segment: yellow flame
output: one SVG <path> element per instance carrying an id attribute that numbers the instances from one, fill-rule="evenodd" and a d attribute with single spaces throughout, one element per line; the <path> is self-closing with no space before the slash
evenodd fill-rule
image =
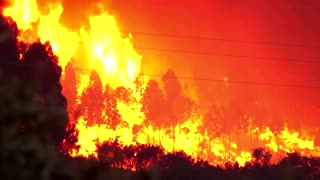
<path id="1" fill-rule="evenodd" d="M 70 60 L 75 53 L 78 48 L 78 44 L 80 40 L 78 33 L 74 32 L 72 31 L 74 30 L 69 30 L 61 25 L 60 26 L 59 19 L 63 11 L 63 6 L 62 8 L 61 4 L 58 4 L 54 6 L 50 6 L 50 12 L 49 14 L 45 16 L 41 16 L 39 19 L 40 22 L 38 26 L 38 35 L 40 38 L 42 43 L 43 42 L 50 41 L 51 43 L 52 49 L 55 54 L 59 57 L 59 65 L 64 68 L 65 66 Z"/>
<path id="2" fill-rule="evenodd" d="M 78 85 L 77 92 L 77 97 L 80 97 L 82 94 L 85 88 L 86 89 L 89 85 L 90 77 L 88 75 L 84 74 L 80 74 L 79 77 L 80 81 L 79 79 L 78 83 L 77 87 Z M 77 100 L 80 101 L 80 99 Z"/>
<path id="3" fill-rule="evenodd" d="M 31 28 L 31 24 L 37 21 L 41 14 L 38 11 L 38 9 L 37 4 L 35 0 L 16 0 L 12 6 L 7 8 L 3 11 L 3 14 L 6 16 L 11 16 L 17 23 L 18 21 L 18 28 L 22 30 L 26 30 Z"/>
<path id="4" fill-rule="evenodd" d="M 140 71 L 141 63 L 141 56 L 134 50 L 133 46 L 130 41 L 130 38 L 122 38 L 114 17 L 106 13 L 104 13 L 99 16 L 90 16 L 90 29 L 88 33 L 83 27 L 80 32 L 82 39 L 83 44 L 85 48 L 86 53 L 89 67 L 96 70 L 99 74 L 101 79 L 104 84 L 108 83 L 112 87 L 116 87 L 121 86 L 133 88 L 134 85 L 133 82 L 137 76 Z"/>

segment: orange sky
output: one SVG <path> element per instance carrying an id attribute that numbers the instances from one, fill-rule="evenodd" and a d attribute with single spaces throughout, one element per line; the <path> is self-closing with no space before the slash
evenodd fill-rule
<path id="1" fill-rule="evenodd" d="M 138 52 L 143 56 L 142 70 L 147 74 L 162 74 L 169 68 L 174 69 L 178 76 L 205 78 L 222 80 L 226 76 L 235 81 L 264 82 L 279 84 L 293 84 L 305 86 L 320 86 L 318 70 L 320 63 L 312 63 L 290 62 L 291 58 L 306 61 L 320 61 L 320 47 L 318 43 L 320 39 L 320 10 L 320 2 L 316 0 L 305 1 L 297 0 L 249 0 L 244 3 L 232 0 L 219 1 L 215 0 L 206 0 L 202 1 L 196 0 L 173 1 L 167 0 L 113 0 L 95 1 L 84 0 L 75 2 L 70 0 L 63 0 L 65 10 L 61 21 L 69 26 L 76 27 L 81 24 L 74 24 L 74 18 L 83 19 L 83 24 L 89 12 L 97 12 L 94 6 L 96 2 L 102 2 L 107 5 L 109 11 L 117 17 L 120 28 L 124 31 L 133 32 L 133 40 Z M 222 83 L 194 80 L 185 80 L 186 84 L 193 95 L 198 97 L 199 103 L 205 108 L 211 104 L 220 104 L 231 108 L 233 112 L 242 111 L 250 114 L 259 112 L 261 117 L 260 121 L 275 120 L 291 121 L 293 125 L 303 124 L 309 126 L 315 124 L 319 125 L 317 118 L 320 112 L 320 101 L 319 88 L 300 88 L 269 86 L 262 86 L 243 84 L 231 84 L 227 87 Z M 284 46 L 223 41 L 205 40 L 186 38 L 175 38 L 164 36 L 152 36 L 144 33 L 169 34 L 196 37 L 209 37 L 221 39 L 229 39 L 245 41 L 272 42 L 278 43 L 291 44 L 291 46 Z M 236 55 L 232 56 L 204 55 L 182 52 L 184 53 L 145 50 L 140 48 L 163 49 Z M 277 58 L 279 60 L 270 60 L 254 58 L 240 58 L 234 56 L 252 56 Z M 309 47 L 294 47 L 293 44 L 301 44 Z M 46 5 L 47 1 L 37 0 L 41 4 Z M 41 11 L 46 11 L 45 5 Z"/>
<path id="2" fill-rule="evenodd" d="M 268 60 L 253 58 L 245 58 L 168 52 L 162 51 L 138 50 L 144 57 L 145 73 L 160 73 L 168 67 L 175 69 L 179 76 L 198 77 L 202 78 L 221 79 L 227 75 L 231 80 L 261 82 L 268 82 L 280 84 L 294 84 L 306 86 L 320 86 L 318 70 L 320 63 L 294 63 L 289 60 L 294 59 L 305 61 L 320 61 L 320 47 L 318 43 L 320 39 L 320 22 L 318 18 L 320 14 L 320 2 L 315 0 L 311 1 L 287 0 L 279 1 L 275 0 L 261 1 L 250 0 L 245 3 L 230 0 L 222 1 L 207 0 L 203 1 L 189 0 L 179 1 L 159 0 L 147 1 L 119 0 L 112 3 L 111 7 L 119 21 L 121 26 L 125 31 L 161 34 L 170 34 L 197 37 L 208 37 L 249 41 L 284 43 L 292 45 L 301 44 L 308 47 L 283 46 L 260 44 L 253 44 L 234 42 L 164 37 L 166 36 L 153 36 L 142 34 L 133 34 L 135 46 L 140 47 L 216 53 L 236 55 L 265 57 L 278 58 L 287 62 L 276 60 Z M 319 113 L 320 103 L 319 89 L 248 85 L 244 84 L 231 84 L 228 89 L 221 83 L 202 81 L 194 81 L 200 101 L 204 105 L 211 103 L 226 104 L 233 104 L 233 110 L 242 109 L 247 112 L 267 111 L 262 118 L 266 121 L 273 118 L 279 120 L 291 121 L 293 125 L 303 124 L 307 125 L 316 124 Z M 155 64 L 152 69 L 148 69 L 149 64 Z M 160 65 L 164 68 L 155 70 Z M 258 100 L 258 105 L 254 104 Z"/>

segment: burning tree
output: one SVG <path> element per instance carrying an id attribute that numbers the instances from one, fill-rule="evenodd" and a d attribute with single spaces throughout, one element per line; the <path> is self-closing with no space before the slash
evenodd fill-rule
<path id="1" fill-rule="evenodd" d="M 159 131 L 160 131 L 162 127 L 165 127 L 167 118 L 168 118 L 168 107 L 166 103 L 166 100 L 158 82 L 154 80 L 150 80 L 148 83 L 142 99 L 142 105 L 143 103 L 142 109 L 146 116 L 146 118 L 145 122 L 147 126 L 152 125 L 152 127 L 157 127 Z M 161 145 L 161 136 L 159 132 L 159 142 Z M 149 139 L 149 134 L 148 137 Z"/>
<path id="2" fill-rule="evenodd" d="M 162 79 L 164 86 L 166 101 L 166 106 L 168 106 L 168 118 L 167 120 L 172 127 L 173 145 L 173 149 L 175 149 L 174 146 L 176 137 L 175 136 L 175 128 L 184 122 L 185 122 L 188 117 L 190 117 L 194 107 L 194 103 L 185 95 L 180 83 L 177 78 L 176 74 L 171 70 L 169 70 L 163 75 Z M 178 127 L 180 132 L 181 129 Z"/>
<path id="3" fill-rule="evenodd" d="M 100 122 L 102 118 L 103 107 L 103 103 L 104 97 L 103 99 L 102 85 L 101 80 L 97 72 L 93 71 L 91 73 L 89 86 L 85 89 L 80 98 L 81 98 L 80 111 L 82 111 L 84 117 L 87 121 L 87 125 L 92 126 L 99 123 Z"/>

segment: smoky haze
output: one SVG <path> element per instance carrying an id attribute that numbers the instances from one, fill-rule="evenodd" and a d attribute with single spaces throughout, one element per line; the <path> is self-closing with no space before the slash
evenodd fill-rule
<path id="1" fill-rule="evenodd" d="M 320 2 L 316 1 L 249 1 L 244 2 L 224 1 L 196 1 L 188 0 L 181 2 L 173 1 L 113 1 L 112 7 L 123 29 L 133 32 L 135 47 L 151 48 L 156 50 L 136 49 L 144 56 L 143 69 L 146 74 L 158 74 L 168 68 L 172 68 L 176 72 L 177 76 L 221 80 L 226 77 L 232 81 L 259 82 L 270 85 L 262 85 L 230 82 L 228 87 L 223 83 L 219 82 L 196 80 L 182 80 L 204 109 L 208 108 L 212 104 L 225 105 L 234 121 L 241 119 L 241 114 L 255 115 L 257 123 L 266 123 L 271 120 L 275 126 L 281 126 L 283 121 L 288 122 L 288 126 L 295 128 L 303 126 L 311 127 L 318 124 L 317 117 L 319 113 L 320 101 L 317 88 L 307 88 L 311 86 L 320 86 L 318 79 L 319 75 L 318 71 L 320 58 L 318 41 L 319 43 L 320 24 L 318 19 Z M 196 39 L 187 37 L 210 37 L 223 40 Z M 160 49 L 178 50 L 182 52 L 169 52 Z M 174 35 L 189 36 L 177 38 L 165 35 Z M 208 52 L 213 54 L 199 54 L 190 52 Z M 158 36 L 148 35 L 148 33 L 163 34 Z M 300 88 L 290 87 L 292 85 L 303 86 Z M 248 41 L 261 43 L 244 43 Z M 230 56 L 222 56 L 216 54 L 225 54 Z M 240 41 L 227 41 L 231 39 Z M 240 56 L 251 56 L 245 58 Z"/>
<path id="2" fill-rule="evenodd" d="M 121 30 L 132 32 L 134 44 L 137 50 L 143 57 L 142 69 L 145 74 L 158 75 L 163 75 L 168 69 L 172 69 L 178 77 L 191 77 L 191 79 L 180 79 L 183 86 L 188 92 L 190 97 L 199 103 L 205 112 L 213 105 L 225 106 L 232 121 L 238 121 L 245 114 L 254 116 L 257 122 L 263 124 L 272 121 L 275 126 L 282 126 L 284 121 L 294 128 L 318 125 L 317 117 L 320 111 L 320 98 L 318 94 L 319 88 L 308 88 L 320 85 L 318 81 L 320 62 L 320 57 L 318 43 L 320 39 L 318 35 L 320 32 L 319 13 L 320 2 L 315 0 L 311 1 L 288 0 L 280 1 L 249 1 L 245 3 L 230 1 L 197 1 L 193 0 L 177 1 L 159 0 L 147 1 L 136 0 L 98 1 L 74 1 L 67 0 L 61 1 L 65 10 L 60 18 L 61 23 L 77 28 L 88 24 L 87 14 L 100 13 L 96 3 L 101 3 L 117 18 Z M 57 2 L 56 0 L 42 1 L 38 0 L 39 8 L 42 12 L 48 11 L 50 2 Z M 226 87 L 226 83 L 211 81 L 216 80 L 220 81 L 227 77 L 231 81 Z M 251 82 L 258 82 L 263 84 L 261 85 L 246 83 L 232 83 L 232 81 Z M 216 40 L 205 38 L 200 39 L 196 37 L 212 37 Z M 179 38 L 167 35 L 179 35 L 184 36 Z M 261 43 L 247 43 L 249 42 L 263 42 Z M 161 34 L 156 36 L 148 34 Z M 302 87 L 296 89 L 295 85 Z M 206 81 L 202 78 L 212 80 Z"/>

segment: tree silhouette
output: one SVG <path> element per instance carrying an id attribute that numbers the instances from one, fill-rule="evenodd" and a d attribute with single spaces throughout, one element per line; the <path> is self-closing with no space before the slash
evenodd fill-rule
<path id="1" fill-rule="evenodd" d="M 114 142 L 109 141 L 107 142 L 106 142 L 101 145 L 99 145 L 97 149 L 98 157 L 99 160 L 111 165 L 114 167 L 121 167 L 124 161 L 124 157 L 123 153 L 122 148 L 118 142 L 119 141 L 112 141 Z"/>
<path id="2" fill-rule="evenodd" d="M 17 71 L 19 67 L 16 65 L 20 64 L 19 57 L 19 48 L 18 44 L 17 37 L 19 33 L 18 29 L 14 21 L 10 18 L 6 18 L 2 16 L 0 18 L 0 32 L 1 36 L 0 47 L 1 60 L 0 58 L 1 67 L 0 65 L 1 72 L 3 76 L 10 77 L 17 76 L 18 71 Z"/>
<path id="3" fill-rule="evenodd" d="M 77 92 L 77 79 L 75 70 L 72 64 L 74 62 L 70 61 L 66 64 L 66 66 L 64 70 L 64 75 L 61 84 L 63 84 L 63 88 L 62 92 L 64 96 L 68 99 L 67 108 L 67 109 L 69 113 L 69 117 L 71 122 L 76 123 L 77 117 L 76 110 Z"/>
<path id="4" fill-rule="evenodd" d="M 158 82 L 154 80 L 150 80 L 147 85 L 142 100 L 142 110 L 146 116 L 146 118 L 145 122 L 147 126 L 152 125 L 155 129 L 156 127 L 160 131 L 163 126 L 164 128 L 166 118 L 168 118 L 167 114 L 167 110 L 166 101 L 163 93 L 159 86 Z M 160 132 L 159 134 L 159 141 L 161 142 Z M 149 134 L 148 137 L 149 139 Z"/>
<path id="5" fill-rule="evenodd" d="M 164 154 L 164 149 L 159 147 L 148 145 L 139 145 L 136 159 L 137 170 L 141 170 L 149 167 L 155 165 Z"/>
<path id="6" fill-rule="evenodd" d="M 136 169 L 136 146 L 130 145 L 126 146 L 123 147 L 124 163 L 126 168 L 131 169 Z"/>
<path id="7" fill-rule="evenodd" d="M 66 129 L 66 131 L 65 135 L 63 139 L 63 141 L 58 149 L 61 152 L 66 155 L 69 155 L 73 153 L 73 151 L 78 152 L 79 148 L 80 150 L 80 145 L 77 145 L 78 139 L 79 130 L 77 130 L 75 124 L 69 124 Z"/>
<path id="8" fill-rule="evenodd" d="M 259 148 L 254 149 L 252 155 L 254 159 L 254 164 L 260 166 L 269 166 L 271 162 L 271 160 L 272 154 L 264 148 L 261 147 Z"/>
<path id="9" fill-rule="evenodd" d="M 60 113 L 53 114 L 56 116 L 50 116 L 51 120 L 50 121 L 52 128 L 56 132 L 53 132 L 55 141 L 60 143 L 62 141 L 64 132 L 66 127 L 68 123 L 68 117 L 66 109 L 67 103 L 66 99 L 62 94 L 62 87 L 59 81 L 61 74 L 61 67 L 57 66 L 58 61 L 57 57 L 53 55 L 53 53 L 49 43 L 42 44 L 39 42 L 31 45 L 28 50 L 23 56 L 21 61 L 25 64 L 31 65 L 24 70 L 21 79 L 29 84 L 31 84 L 34 90 L 39 94 L 44 106 L 50 111 L 55 111 Z"/>
<path id="10" fill-rule="evenodd" d="M 283 158 L 279 163 L 280 165 L 284 165 L 289 164 L 295 167 L 300 167 L 304 165 L 303 160 L 303 158 L 302 158 L 300 153 L 296 152 L 291 152 L 293 153 L 287 153 L 286 157 Z"/>
<path id="11" fill-rule="evenodd" d="M 18 81 L 22 82 L 30 87 L 30 92 L 37 101 L 41 102 L 46 111 L 51 112 L 53 111 L 58 113 L 52 114 L 48 123 L 48 129 L 50 126 L 51 137 L 51 141 L 56 144 L 60 144 L 62 141 L 68 121 L 68 118 L 66 108 L 66 100 L 61 92 L 62 88 L 59 81 L 61 74 L 61 67 L 58 66 L 58 58 L 53 53 L 49 43 L 42 44 L 38 42 L 29 45 L 17 42 L 18 31 L 14 22 L 9 18 L 0 18 L 5 21 L 0 26 L 0 32 L 10 32 L 10 36 L 8 36 L 0 43 L 1 67 L 0 69 L 4 79 L 7 79 L 1 83 L 3 85 L 15 79 Z M 44 127 L 43 131 L 49 130 Z"/>
<path id="12" fill-rule="evenodd" d="M 173 146 L 174 148 L 175 140 L 175 133 L 174 128 L 185 121 L 191 114 L 194 108 L 194 102 L 190 100 L 190 99 L 186 97 L 176 75 L 172 70 L 169 70 L 163 75 L 162 80 L 164 85 L 166 101 L 166 106 L 168 106 L 168 112 L 167 112 L 169 117 L 168 120 L 172 127 L 173 141 Z"/>
<path id="13" fill-rule="evenodd" d="M 187 169 L 191 167 L 192 167 L 193 163 L 193 159 L 184 152 L 182 151 L 176 151 L 178 152 L 169 153 L 163 156 L 160 161 L 161 166 L 168 169 Z"/>

